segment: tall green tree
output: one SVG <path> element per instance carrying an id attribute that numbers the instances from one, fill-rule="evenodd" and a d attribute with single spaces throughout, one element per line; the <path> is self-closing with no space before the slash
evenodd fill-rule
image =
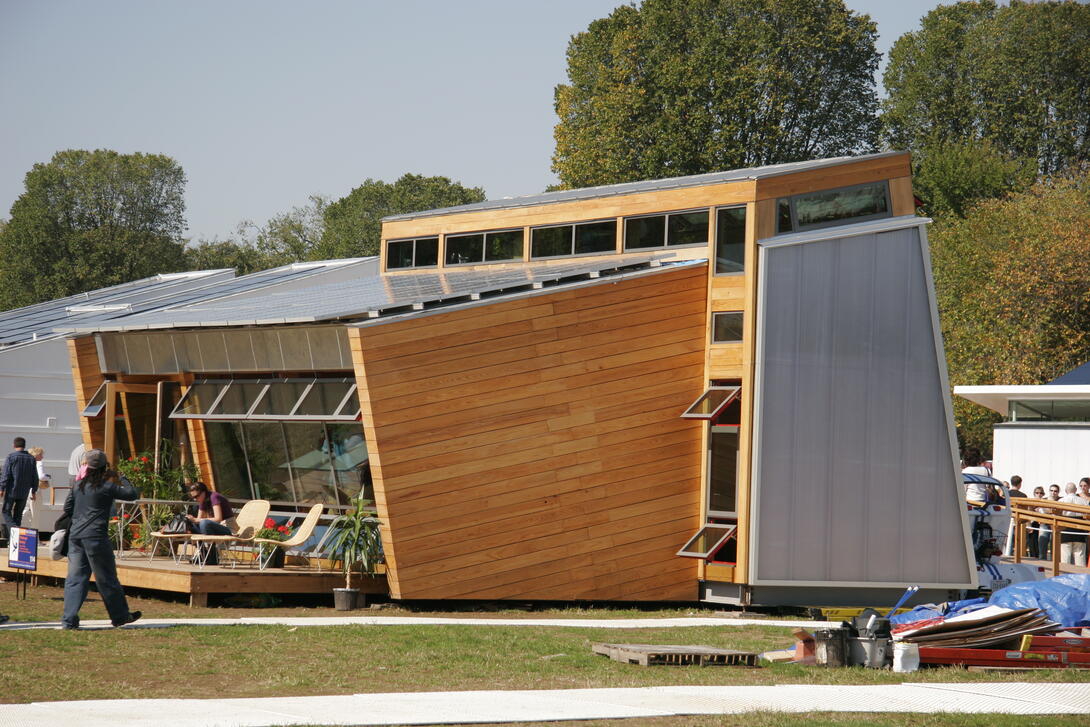
<path id="1" fill-rule="evenodd" d="M 875 73 L 880 58 L 875 48 L 876 28 L 869 16 L 852 13 L 841 0 L 645 0 L 639 7 L 624 5 L 571 39 L 567 54 L 569 82 L 555 89 L 556 128 L 553 168 L 565 188 L 692 174 L 873 150 L 877 140 Z"/>
<path id="2" fill-rule="evenodd" d="M 894 43 L 883 79 L 887 92 L 882 118 L 885 136 L 891 145 L 933 158 L 935 146 L 986 141 L 1010 160 L 1031 160 L 1038 173 L 1047 176 L 1090 161 L 1090 26 L 1090 5 L 1073 1 L 1028 3 L 1012 0 L 1009 6 L 999 7 L 991 0 L 982 0 L 937 7 L 922 18 L 920 30 L 905 34 Z"/>
<path id="3" fill-rule="evenodd" d="M 427 177 L 414 174 L 406 174 L 391 184 L 380 180 L 368 179 L 344 197 L 329 204 L 324 208 L 324 227 L 320 242 L 309 253 L 310 259 L 326 259 L 378 255 L 381 233 L 381 219 L 386 216 L 479 202 L 485 199 L 484 189 L 467 187 L 444 176 Z"/>
<path id="4" fill-rule="evenodd" d="M 1090 171 L 1040 182 L 1030 189 L 1002 199 L 985 200 L 968 210 L 965 216 L 938 220 L 929 233 L 937 297 L 951 383 L 955 385 L 1041 384 L 1090 360 L 1090 224 Z M 955 415 L 963 444 L 991 450 L 991 425 L 999 417 L 967 401 L 955 399 Z"/>
<path id="5" fill-rule="evenodd" d="M 0 232 L 0 302 L 6 310 L 153 275 L 184 269 L 184 171 L 171 157 L 154 154 L 123 154 L 108 150 L 69 150 L 56 153 L 50 162 L 35 164 L 25 177 L 25 192 L 12 204 L 10 221 Z"/>

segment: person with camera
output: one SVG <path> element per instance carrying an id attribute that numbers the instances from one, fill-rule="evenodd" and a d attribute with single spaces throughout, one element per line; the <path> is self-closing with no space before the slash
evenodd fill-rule
<path id="1" fill-rule="evenodd" d="M 133 501 L 140 495 L 129 481 L 108 468 L 107 458 L 101 450 L 94 449 L 85 454 L 86 473 L 70 491 L 64 505 L 64 515 L 71 517 L 71 524 L 68 530 L 68 571 L 65 583 L 62 629 L 79 629 L 79 611 L 86 598 L 92 572 L 114 628 L 119 627 L 140 619 L 141 611 L 130 611 L 123 589 L 117 577 L 113 547 L 108 535 L 108 525 L 114 500 Z"/>

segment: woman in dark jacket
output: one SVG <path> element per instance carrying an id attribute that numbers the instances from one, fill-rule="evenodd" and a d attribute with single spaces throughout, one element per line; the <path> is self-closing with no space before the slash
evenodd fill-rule
<path id="1" fill-rule="evenodd" d="M 63 629 L 79 629 L 79 611 L 86 597 L 92 572 L 114 628 L 136 621 L 141 615 L 140 611 L 130 612 L 122 587 L 118 580 L 113 549 L 108 534 L 108 524 L 114 500 L 133 501 L 140 495 L 126 479 L 107 469 L 108 464 L 105 454 L 100 450 L 90 450 L 85 455 L 86 474 L 71 490 L 64 504 L 64 515 L 71 517 L 68 538 L 68 573 L 65 581 Z"/>

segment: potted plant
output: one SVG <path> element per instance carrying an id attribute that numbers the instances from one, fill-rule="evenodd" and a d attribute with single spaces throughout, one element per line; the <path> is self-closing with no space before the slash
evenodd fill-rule
<path id="1" fill-rule="evenodd" d="M 282 524 L 278 525 L 272 518 L 266 518 L 262 528 L 256 534 L 256 538 L 281 541 L 287 540 L 291 536 L 292 529 L 286 525 Z M 274 568 L 283 568 L 284 564 L 285 551 L 279 547 L 262 543 L 259 547 L 257 557 L 262 561 L 271 552 L 271 559 L 268 566 Z"/>
<path id="2" fill-rule="evenodd" d="M 334 588 L 334 601 L 336 610 L 350 610 L 365 605 L 358 589 L 352 589 L 352 577 L 354 573 L 371 573 L 383 555 L 377 519 L 364 507 L 368 502 L 362 490 L 355 499 L 355 508 L 335 518 L 330 526 L 332 533 L 328 552 L 333 560 L 339 561 L 346 579 L 344 588 Z"/>

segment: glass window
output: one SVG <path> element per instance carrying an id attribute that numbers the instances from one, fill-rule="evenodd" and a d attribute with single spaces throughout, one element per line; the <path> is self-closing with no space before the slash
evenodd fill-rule
<path id="1" fill-rule="evenodd" d="M 782 232 L 829 226 L 848 220 L 862 220 L 886 217 L 891 215 L 887 181 L 883 181 L 797 195 L 778 201 L 778 232 Z M 785 220 L 785 201 L 787 205 Z"/>
<path id="2" fill-rule="evenodd" d="M 715 274 L 723 274 L 744 272 L 745 246 L 746 209 L 742 207 L 722 208 L 717 210 L 716 235 L 716 263 Z"/>
<path id="3" fill-rule="evenodd" d="M 414 262 L 414 267 L 421 267 L 436 266 L 438 263 L 438 237 L 426 238 L 416 240 Z"/>
<path id="4" fill-rule="evenodd" d="M 709 524 L 702 528 L 678 551 L 677 555 L 686 557 L 709 558 L 719 549 L 726 540 L 734 536 L 737 529 L 737 525 L 717 524 Z"/>
<path id="5" fill-rule="evenodd" d="M 277 422 L 246 422 L 241 425 L 245 440 L 246 453 L 255 497 L 272 500 L 287 501 L 295 501 L 295 494 L 292 488 L 291 475 L 282 424 Z M 213 451 L 212 458 L 217 455 Z"/>
<path id="6" fill-rule="evenodd" d="M 575 254 L 599 253 L 604 252 L 612 252 L 616 250 L 616 220 L 604 222 L 580 224 L 575 226 Z"/>
<path id="7" fill-rule="evenodd" d="M 210 421 L 204 423 L 205 436 L 211 456 L 211 464 L 214 478 L 215 490 L 230 498 L 253 499 L 254 495 L 250 487 L 250 479 L 246 459 L 246 451 L 242 431 L 242 424 L 237 422 L 224 422 Z"/>
<path id="8" fill-rule="evenodd" d="M 223 395 L 209 414 L 219 416 L 231 416 L 241 418 L 247 414 L 255 401 L 265 388 L 266 384 L 262 382 L 233 381 L 229 385 Z"/>
<path id="9" fill-rule="evenodd" d="M 707 507 L 709 514 L 720 517 L 736 515 L 738 468 L 739 435 L 736 427 L 713 427 L 709 440 L 709 486 Z"/>
<path id="10" fill-rule="evenodd" d="M 392 241 L 387 243 L 387 259 L 386 263 L 388 269 L 399 268 L 408 268 L 413 266 L 414 241 L 410 240 L 404 241 Z"/>
<path id="11" fill-rule="evenodd" d="M 485 245 L 485 260 L 490 261 L 510 260 L 521 258 L 523 254 L 523 248 L 524 234 L 522 230 L 510 230 L 487 234 Z"/>
<path id="12" fill-rule="evenodd" d="M 653 247 L 662 247 L 665 242 L 666 216 L 662 215 L 625 219 L 625 231 L 624 246 L 626 250 Z"/>
<path id="13" fill-rule="evenodd" d="M 367 488 L 370 480 L 368 474 L 369 467 L 368 452 L 361 424 L 356 423 L 327 424 L 329 446 L 332 450 L 334 474 L 340 501 L 347 503 L 363 488 Z M 373 501 L 373 486 L 364 496 Z"/>
<path id="14" fill-rule="evenodd" d="M 103 382 L 93 395 L 82 412 L 82 416 L 87 417 L 97 417 L 104 409 L 106 404 L 107 388 L 107 382 Z"/>
<path id="15" fill-rule="evenodd" d="M 743 341 L 743 312 L 715 312 L 713 316 L 713 322 L 712 343 L 734 343 Z"/>
<path id="16" fill-rule="evenodd" d="M 713 419 L 740 394 L 740 386 L 711 386 L 680 416 L 684 418 L 689 418 L 705 420 Z"/>
<path id="17" fill-rule="evenodd" d="M 484 258 L 484 234 L 471 234 L 473 235 L 446 236 L 446 249 L 445 264 L 449 265 L 482 262 Z"/>
<path id="18" fill-rule="evenodd" d="M 387 269 L 435 266 L 438 262 L 438 237 L 430 237 L 411 240 L 400 240 L 387 242 L 387 258 L 386 263 Z"/>
<path id="19" fill-rule="evenodd" d="M 173 417 L 198 417 L 208 414 L 214 404 L 229 382 L 223 381 L 201 381 L 190 386 L 171 415 Z"/>
<path id="20" fill-rule="evenodd" d="M 531 256 L 536 258 L 568 255 L 572 254 L 572 244 L 573 228 L 569 225 L 555 227 L 536 228 L 531 230 Z"/>
<path id="21" fill-rule="evenodd" d="M 1090 421 L 1090 401 L 1084 400 L 1014 400 L 1009 403 L 1009 418 L 1013 421 L 1049 421 L 1086 422 Z"/>
<path id="22" fill-rule="evenodd" d="M 708 211 L 695 211 L 691 212 L 673 213 L 668 216 L 668 231 L 667 245 L 707 244 L 708 240 Z"/>
<path id="23" fill-rule="evenodd" d="M 270 382 L 269 388 L 257 403 L 250 416 L 274 417 L 283 418 L 289 415 L 305 391 L 310 381 L 282 380 Z"/>
<path id="24" fill-rule="evenodd" d="M 325 425 L 319 422 L 311 423 L 284 423 L 284 428 L 289 457 L 289 464 L 297 500 L 303 503 L 338 503 L 331 464 L 330 448 L 325 429 Z"/>
<path id="25" fill-rule="evenodd" d="M 307 393 L 294 413 L 293 417 L 307 416 L 316 417 L 332 417 L 337 413 L 346 396 L 355 390 L 355 382 L 351 380 L 317 380 Z"/>

